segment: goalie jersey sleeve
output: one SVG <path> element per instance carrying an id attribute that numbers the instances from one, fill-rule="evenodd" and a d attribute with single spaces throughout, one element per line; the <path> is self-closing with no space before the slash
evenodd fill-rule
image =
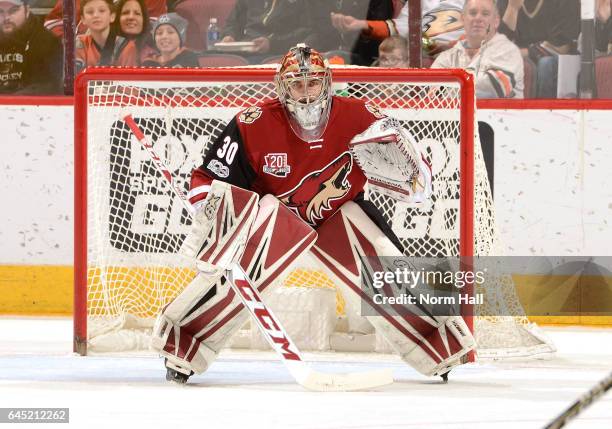
<path id="1" fill-rule="evenodd" d="M 191 188 L 188 195 L 191 204 L 196 205 L 205 199 L 212 180 L 217 179 L 245 189 L 251 189 L 256 174 L 249 162 L 241 133 L 237 124 L 237 117 L 234 117 L 214 142 L 206 154 L 203 164 L 192 173 Z"/>

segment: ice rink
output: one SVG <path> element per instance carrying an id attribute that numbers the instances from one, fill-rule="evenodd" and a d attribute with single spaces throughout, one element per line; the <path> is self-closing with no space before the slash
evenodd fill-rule
<path id="1" fill-rule="evenodd" d="M 0 407 L 69 407 L 71 427 L 185 428 L 343 428 L 540 428 L 612 370 L 612 329 L 566 328 L 545 328 L 559 350 L 553 359 L 526 362 L 476 363 L 464 366 L 452 371 L 448 385 L 421 376 L 394 356 L 331 354 L 306 355 L 318 370 L 340 372 L 390 367 L 394 370 L 395 384 L 367 392 L 333 393 L 309 392 L 297 385 L 272 353 L 226 351 L 205 374 L 192 377 L 187 387 L 176 386 L 165 381 L 162 361 L 155 356 L 121 357 L 80 357 L 71 353 L 72 320 L 63 318 L 0 318 Z M 569 424 L 569 428 L 612 429 L 612 394 L 609 393 Z"/>

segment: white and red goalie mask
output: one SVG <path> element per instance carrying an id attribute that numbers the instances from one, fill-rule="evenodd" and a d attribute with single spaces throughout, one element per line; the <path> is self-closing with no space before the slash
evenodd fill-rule
<path id="1" fill-rule="evenodd" d="M 277 70 L 275 82 L 279 99 L 285 108 L 291 127 L 297 136 L 305 141 L 312 141 L 320 138 L 325 130 L 329 117 L 331 106 L 331 73 L 326 60 L 320 53 L 303 44 L 298 44 L 284 56 Z"/>

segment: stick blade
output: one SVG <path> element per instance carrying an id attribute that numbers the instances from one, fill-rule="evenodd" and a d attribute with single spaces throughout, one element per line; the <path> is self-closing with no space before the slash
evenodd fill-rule
<path id="1" fill-rule="evenodd" d="M 394 383 L 392 370 L 386 369 L 360 373 L 338 374 L 331 374 L 318 372 L 311 369 L 304 377 L 296 377 L 300 385 L 309 390 L 330 392 L 339 391 L 351 391 L 366 390 Z"/>

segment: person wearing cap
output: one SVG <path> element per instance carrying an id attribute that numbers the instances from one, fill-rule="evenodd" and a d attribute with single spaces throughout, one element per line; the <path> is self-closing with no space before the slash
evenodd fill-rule
<path id="1" fill-rule="evenodd" d="M 186 20 L 176 13 L 170 13 L 165 15 L 160 16 L 153 26 L 153 36 L 156 48 L 158 52 L 144 61 L 142 65 L 149 67 L 167 67 L 171 68 L 182 67 L 199 67 L 198 57 L 195 53 L 184 46 L 188 24 Z"/>
<path id="2" fill-rule="evenodd" d="M 88 27 L 88 34 L 77 35 L 75 46 L 76 68 L 77 73 L 86 67 L 95 66 L 139 66 L 139 58 L 135 41 L 118 36 L 111 25 L 116 17 L 114 6 L 112 0 L 81 0 L 81 14 L 82 22 Z"/>
<path id="3" fill-rule="evenodd" d="M 62 72 L 62 50 L 60 42 L 34 18 L 27 3 L 23 0 L 0 0 L 0 94 L 56 94 L 61 92 Z"/>

